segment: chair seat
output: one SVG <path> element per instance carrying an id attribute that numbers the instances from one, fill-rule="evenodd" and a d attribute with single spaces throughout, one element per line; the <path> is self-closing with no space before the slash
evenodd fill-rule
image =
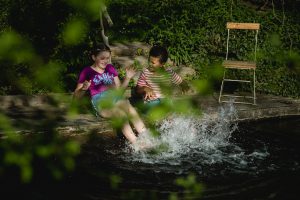
<path id="1" fill-rule="evenodd" d="M 256 69 L 256 62 L 246 61 L 240 61 L 230 60 L 226 60 L 223 62 L 223 66 L 226 68 L 241 69 Z"/>

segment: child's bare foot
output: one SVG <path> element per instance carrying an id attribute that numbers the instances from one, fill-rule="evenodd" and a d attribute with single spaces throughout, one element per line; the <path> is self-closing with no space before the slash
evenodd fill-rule
<path id="1" fill-rule="evenodd" d="M 137 151 L 146 151 L 154 147 L 154 145 L 152 144 L 140 141 L 138 142 L 137 142 L 134 144 L 133 145 L 134 150 Z"/>
<path id="2" fill-rule="evenodd" d="M 141 150 L 147 150 L 152 148 L 155 146 L 152 144 L 148 144 L 150 143 L 146 144 L 148 143 L 141 143 L 139 147 Z"/>

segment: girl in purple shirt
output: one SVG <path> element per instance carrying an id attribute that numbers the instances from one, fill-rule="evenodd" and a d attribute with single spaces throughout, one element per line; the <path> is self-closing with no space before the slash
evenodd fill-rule
<path id="1" fill-rule="evenodd" d="M 132 127 L 130 126 L 129 121 L 130 120 L 138 133 L 142 133 L 146 131 L 146 128 L 144 124 L 134 107 L 130 104 L 128 100 L 119 97 L 115 95 L 115 90 L 111 90 L 114 88 L 120 89 L 121 88 L 126 89 L 131 78 L 133 78 L 136 72 L 134 69 L 128 68 L 126 70 L 126 76 L 122 84 L 118 76 L 118 73 L 112 64 L 109 64 L 111 53 L 110 49 L 106 45 L 101 45 L 92 52 L 92 58 L 94 62 L 91 66 L 85 67 L 80 74 L 77 86 L 74 92 L 74 96 L 78 98 L 82 97 L 88 89 L 91 97 L 91 101 L 98 114 L 105 118 L 121 117 L 120 118 L 126 119 L 122 126 L 122 131 L 125 137 L 133 144 L 136 142 L 137 138 L 133 131 Z M 113 102 L 113 106 L 108 106 L 106 105 Z"/>

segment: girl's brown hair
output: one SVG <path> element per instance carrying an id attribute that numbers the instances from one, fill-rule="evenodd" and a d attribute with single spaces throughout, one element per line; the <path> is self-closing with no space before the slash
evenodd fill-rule
<path id="1" fill-rule="evenodd" d="M 104 44 L 100 44 L 98 45 L 94 48 L 91 50 L 91 55 L 97 56 L 99 53 L 106 51 L 111 53 L 111 51 L 109 47 Z"/>

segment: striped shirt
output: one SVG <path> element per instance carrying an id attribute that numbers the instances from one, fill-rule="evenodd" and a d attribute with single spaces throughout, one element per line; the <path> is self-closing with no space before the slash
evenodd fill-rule
<path id="1" fill-rule="evenodd" d="M 169 69 L 163 70 L 163 72 L 152 72 L 145 68 L 142 72 L 137 82 L 137 85 L 141 87 L 147 87 L 153 90 L 154 94 L 156 98 L 150 100 L 153 100 L 159 98 L 163 98 L 166 96 L 165 94 L 171 93 L 173 84 L 178 85 L 182 82 L 182 78 L 176 73 L 173 70 Z"/>

